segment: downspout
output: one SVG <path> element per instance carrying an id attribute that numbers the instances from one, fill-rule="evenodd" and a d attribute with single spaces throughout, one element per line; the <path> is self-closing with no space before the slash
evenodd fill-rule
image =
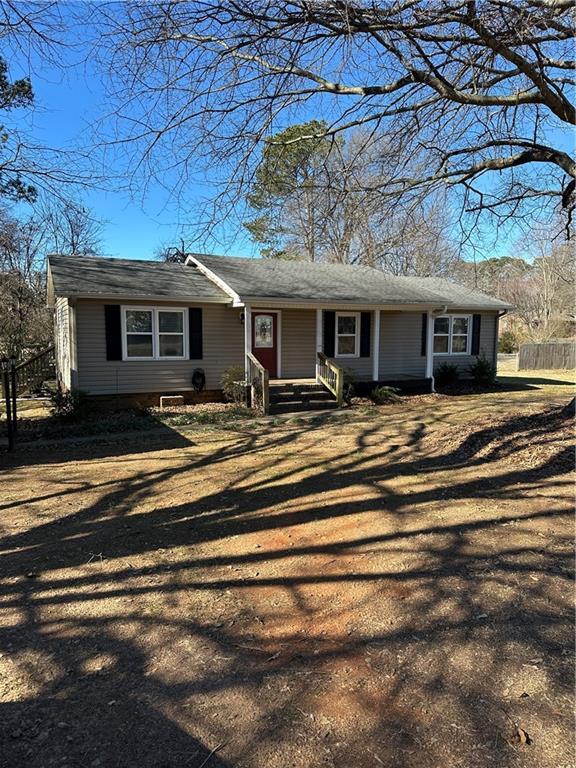
<path id="1" fill-rule="evenodd" d="M 442 307 L 432 310 L 428 312 L 428 317 L 426 359 L 426 378 L 429 378 L 431 382 L 431 393 L 435 393 L 435 382 L 433 364 L 434 323 L 434 320 L 436 315 L 446 314 L 448 309 L 447 304 Z"/>
<path id="2" fill-rule="evenodd" d="M 509 310 L 502 310 L 497 312 L 494 333 L 493 358 L 494 371 L 497 371 L 498 357 L 499 326 L 500 318 L 507 314 Z"/>

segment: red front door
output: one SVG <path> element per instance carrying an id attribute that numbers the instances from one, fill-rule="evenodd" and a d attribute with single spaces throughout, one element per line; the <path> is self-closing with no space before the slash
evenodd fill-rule
<path id="1" fill-rule="evenodd" d="M 268 370 L 270 378 L 277 378 L 277 313 L 272 312 L 254 311 L 252 314 L 252 351 L 254 355 L 263 366 Z"/>

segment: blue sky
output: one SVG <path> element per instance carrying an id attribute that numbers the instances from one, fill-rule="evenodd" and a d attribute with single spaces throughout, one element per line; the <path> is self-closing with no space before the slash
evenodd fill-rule
<path id="1" fill-rule="evenodd" d="M 95 140 L 94 123 L 105 114 L 107 107 L 104 88 L 98 73 L 89 58 L 85 60 L 81 42 L 77 49 L 71 48 L 68 52 L 69 60 L 64 61 L 64 69 L 47 67 L 45 62 L 32 60 L 32 81 L 35 94 L 35 105 L 29 116 L 28 128 L 30 137 L 34 142 L 54 148 L 78 147 L 89 152 Z M 121 165 L 112 160 L 106 168 L 100 167 L 100 172 L 111 180 L 106 189 L 86 188 L 81 191 L 81 199 L 97 218 L 104 221 L 103 250 L 105 254 L 125 258 L 152 258 L 155 250 L 162 244 L 178 244 L 182 231 L 177 202 L 157 183 L 150 183 L 145 195 L 139 195 L 137 190 L 131 195 L 121 189 L 124 182 Z M 257 253 L 246 236 L 240 238 L 237 226 L 223 224 L 218 241 L 215 237 L 197 245 L 186 239 L 186 246 L 209 252 L 233 254 L 243 256 L 253 256 Z M 519 232 L 515 231 L 504 232 L 498 236 L 489 226 L 486 239 L 485 256 L 512 255 Z M 199 180 L 186 189 L 187 204 L 192 208 L 205 196 L 213 192 L 208 182 Z M 28 73 L 28 66 L 11 57 L 10 77 L 18 77 Z M 97 149 L 90 152 L 97 163 L 101 154 Z M 311 119 L 309 113 L 301 119 Z M 571 142 L 564 136 L 561 141 Z"/>
<path id="2" fill-rule="evenodd" d="M 34 93 L 34 109 L 25 115 L 26 130 L 31 141 L 40 145 L 57 149 L 67 148 L 88 151 L 96 140 L 94 133 L 95 122 L 105 114 L 107 108 L 104 89 L 98 73 L 86 63 L 77 66 L 72 63 L 63 71 L 51 68 L 35 66 L 32 61 L 32 82 Z M 152 259 L 156 249 L 163 244 L 178 244 L 182 232 L 174 200 L 157 184 L 151 184 L 144 197 L 121 190 L 124 181 L 119 177 L 117 184 L 113 181 L 107 185 L 108 189 L 83 187 L 78 191 L 78 196 L 97 218 L 104 222 L 103 251 L 107 255 L 125 258 Z M 233 255 L 254 256 L 255 252 L 248 240 L 235 238 Z M 205 185 L 188 189 L 187 198 L 192 207 L 195 200 L 210 191 Z M 213 239 L 197 249 L 223 254 L 223 242 Z M 28 73 L 28 69 L 12 59 L 9 77 L 16 78 Z M 98 169 L 108 177 L 121 169 L 98 166 L 100 153 L 97 148 L 91 155 Z"/>

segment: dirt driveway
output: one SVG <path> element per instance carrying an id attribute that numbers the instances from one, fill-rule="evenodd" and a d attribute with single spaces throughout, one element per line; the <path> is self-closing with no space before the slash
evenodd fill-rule
<path id="1" fill-rule="evenodd" d="M 255 768 L 486 767 L 568 768 L 573 765 L 572 676 L 572 439 L 570 421 L 558 408 L 569 400 L 569 386 L 539 384 L 536 390 L 468 397 L 428 397 L 346 418 L 330 417 L 311 422 L 271 423 L 243 431 L 189 430 L 161 438 L 102 442 L 16 453 L 3 467 L 0 500 L 0 766 Z"/>

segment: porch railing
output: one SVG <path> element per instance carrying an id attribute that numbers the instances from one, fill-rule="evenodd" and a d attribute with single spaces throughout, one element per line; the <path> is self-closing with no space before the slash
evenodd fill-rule
<path id="1" fill-rule="evenodd" d="M 268 370 L 264 368 L 251 352 L 247 352 L 248 372 L 248 378 L 247 383 L 250 388 L 250 407 L 260 412 L 266 416 L 269 412 L 269 374 Z"/>
<path id="2" fill-rule="evenodd" d="M 328 358 L 321 352 L 317 352 L 317 380 L 321 383 L 333 394 L 337 401 L 339 406 L 343 405 L 344 374 L 344 369 L 339 366 Z"/>
<path id="3" fill-rule="evenodd" d="M 16 395 L 26 394 L 34 394 L 41 388 L 43 383 L 56 378 L 55 361 L 55 353 L 54 346 L 51 346 L 27 360 L 15 366 Z"/>

